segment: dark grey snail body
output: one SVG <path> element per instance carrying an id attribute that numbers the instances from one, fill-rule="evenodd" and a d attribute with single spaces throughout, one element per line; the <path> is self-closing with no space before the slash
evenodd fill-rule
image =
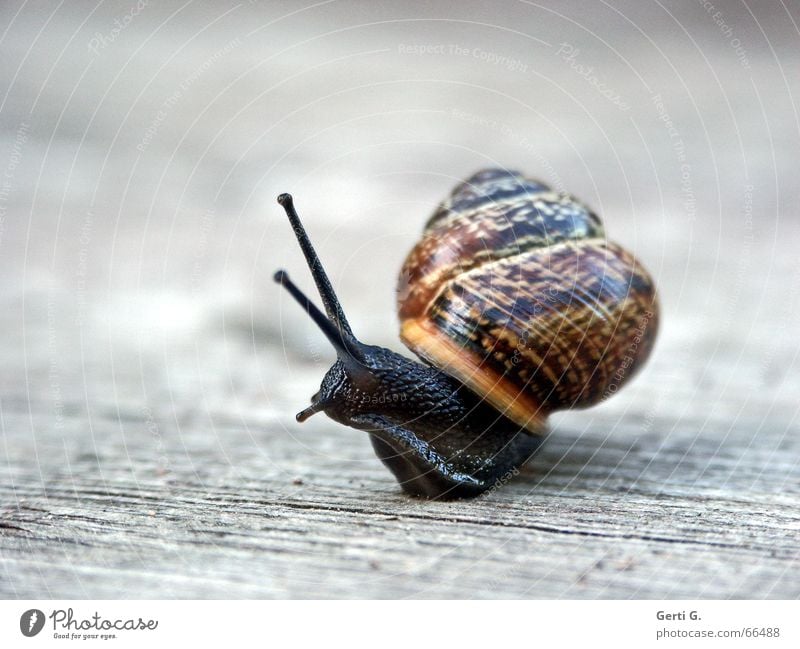
<path id="1" fill-rule="evenodd" d="M 311 405 L 296 416 L 300 422 L 318 411 L 345 425 L 368 432 L 375 451 L 408 494 L 433 498 L 475 497 L 511 475 L 538 447 L 548 413 L 560 408 L 591 405 L 608 382 L 616 363 L 625 360 L 628 378 L 649 352 L 656 331 L 657 313 L 652 282 L 631 256 L 600 238 L 600 220 L 569 196 L 552 194 L 546 186 L 504 170 L 484 170 L 460 185 L 428 222 L 426 236 L 412 251 L 401 274 L 416 283 L 399 299 L 403 341 L 427 362 L 420 363 L 384 348 L 360 343 L 355 336 L 287 193 L 278 197 L 293 227 L 319 291 L 326 314 L 317 309 L 280 270 L 275 277 L 305 309 L 337 351 L 338 359 L 325 376 Z M 626 354 L 642 316 L 651 324 L 639 340 L 635 359 Z M 567 357 L 564 344 L 574 348 L 560 375 L 551 368 L 551 354 Z"/>
<path id="2" fill-rule="evenodd" d="M 319 392 L 312 397 L 312 405 L 297 414 L 297 421 L 303 421 L 316 412 L 324 412 L 334 421 L 369 433 L 376 455 L 393 473 L 404 491 L 415 496 L 450 499 L 476 496 L 513 471 L 526 460 L 539 444 L 539 439 L 521 432 L 519 426 L 503 416 L 459 382 L 437 369 L 412 360 L 385 348 L 362 344 L 355 338 L 319 261 L 294 210 L 291 196 L 283 194 L 278 198 L 289 214 L 328 312 L 327 318 L 297 288 L 283 271 L 276 272 L 275 280 L 283 285 L 306 310 L 334 346 L 339 357 L 323 378 Z"/>
<path id="3" fill-rule="evenodd" d="M 326 404 L 323 412 L 339 423 L 368 432 L 377 455 L 392 472 L 406 492 L 416 496 L 453 498 L 474 496 L 492 486 L 498 478 L 512 471 L 524 461 L 536 446 L 538 439 L 519 431 L 519 426 L 504 417 L 456 381 L 440 371 L 405 358 L 385 348 L 366 346 L 364 367 L 375 380 L 365 385 L 348 370 L 342 361 L 337 361 L 325 377 L 319 393 L 313 400 Z"/>

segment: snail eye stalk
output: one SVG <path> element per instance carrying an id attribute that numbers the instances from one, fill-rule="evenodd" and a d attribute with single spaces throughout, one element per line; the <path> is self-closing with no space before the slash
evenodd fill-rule
<path id="1" fill-rule="evenodd" d="M 364 355 L 359 343 L 352 335 L 341 330 L 318 309 L 310 300 L 290 279 L 285 270 L 278 270 L 274 276 L 275 282 L 281 284 L 303 308 L 323 333 L 335 349 L 339 357 L 347 364 L 351 361 L 361 365 L 364 361 Z"/>
<path id="2" fill-rule="evenodd" d="M 375 384 L 375 378 L 367 364 L 364 346 L 350 334 L 346 333 L 324 315 L 294 283 L 290 280 L 285 270 L 278 270 L 274 276 L 274 280 L 285 288 L 303 308 L 333 346 L 351 381 L 365 389 Z M 326 406 L 325 402 L 320 401 L 314 403 L 308 408 L 297 414 L 297 421 L 303 421 Z"/>
<path id="3" fill-rule="evenodd" d="M 284 209 L 309 267 L 318 290 L 328 317 L 347 335 L 352 337 L 353 333 L 328 277 L 300 219 L 294 206 L 292 196 L 286 192 L 278 196 L 277 201 Z"/>

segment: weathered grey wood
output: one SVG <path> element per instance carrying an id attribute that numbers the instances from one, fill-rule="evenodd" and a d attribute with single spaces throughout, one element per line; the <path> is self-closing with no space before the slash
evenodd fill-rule
<path id="1" fill-rule="evenodd" d="M 798 597 L 799 513 L 798 429 L 769 426 L 754 444 L 752 420 L 710 425 L 711 433 L 698 435 L 699 421 L 658 417 L 642 431 L 648 394 L 642 380 L 633 389 L 639 398 L 624 413 L 569 415 L 522 475 L 504 488 L 474 502 L 432 503 L 406 499 L 372 455 L 366 438 L 318 418 L 299 428 L 289 417 L 197 412 L 190 401 L 160 413 L 100 402 L 89 420 L 83 404 L 73 403 L 58 437 L 50 430 L 51 417 L 27 413 L 24 402 L 3 404 L 5 453 L 2 524 L 3 595 L 21 597 L 260 597 L 264 596 L 489 597 Z M 756 416 L 769 400 L 759 399 L 749 412 Z M 782 420 L 792 403 L 773 405 Z M 45 405 L 32 403 L 31 410 L 41 412 Z"/>
<path id="2" fill-rule="evenodd" d="M 8 101 L 1 111 L 0 178 L 14 161 L 10 189 L 0 195 L 0 332 L 0 596 L 8 598 L 297 597 L 800 598 L 800 353 L 796 333 L 800 312 L 796 175 L 798 81 L 780 74 L 800 64 L 792 22 L 757 16 L 770 38 L 769 48 L 749 15 L 725 9 L 753 65 L 747 71 L 700 5 L 670 10 L 694 34 L 699 51 L 657 6 L 615 4 L 661 47 L 660 51 L 612 12 L 592 23 L 615 53 L 582 30 L 583 3 L 557 3 L 576 23 L 523 4 L 486 17 L 478 5 L 453 6 L 454 18 L 498 25 L 404 21 L 428 15 L 425 9 L 359 9 L 336 3 L 247 36 L 285 12 L 269 2 L 243 5 L 202 32 L 225 9 L 196 2 L 174 26 L 167 10 L 149 5 L 114 42 L 87 59 L 87 42 L 96 33 L 107 34 L 121 9 L 104 3 L 82 29 L 83 8 L 62 9 L 36 42 L 44 17 L 24 10 L 1 44 Z M 273 196 L 291 189 L 358 335 L 397 348 L 392 289 L 396 270 L 434 203 L 463 175 L 494 160 L 528 170 L 602 208 L 610 235 L 634 249 L 658 279 L 665 318 L 650 365 L 628 388 L 596 409 L 554 416 L 552 434 L 524 471 L 505 487 L 471 502 L 433 503 L 406 498 L 374 456 L 365 436 L 317 416 L 298 426 L 292 414 L 306 405 L 332 358 L 323 340 L 269 279 L 276 266 L 286 266 L 305 289 L 312 285 Z M 525 72 L 462 57 L 401 55 L 399 43 L 453 42 L 515 58 L 529 66 Z M 627 113 L 606 102 L 555 51 L 563 38 L 632 104 Z M 686 147 L 698 210 L 687 217 L 674 145 L 651 99 L 660 93 Z M 165 101 L 209 59 L 201 75 L 183 89 L 141 152 L 137 148 Z M 346 27 L 371 20 L 387 23 L 350 31 Z M 746 185 L 754 185 L 748 218 Z"/>

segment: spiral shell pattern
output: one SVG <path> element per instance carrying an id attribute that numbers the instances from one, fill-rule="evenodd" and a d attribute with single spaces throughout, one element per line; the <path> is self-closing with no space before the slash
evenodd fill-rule
<path id="1" fill-rule="evenodd" d="M 402 268 L 398 287 L 398 307 L 403 341 L 414 352 L 488 400 L 497 410 L 534 434 L 543 432 L 546 416 L 554 410 L 594 405 L 617 391 L 639 368 L 651 352 L 658 326 L 658 308 L 653 280 L 631 254 L 606 239 L 600 219 L 578 200 L 513 171 L 487 168 L 458 185 L 427 222 L 423 237 L 409 254 Z"/>

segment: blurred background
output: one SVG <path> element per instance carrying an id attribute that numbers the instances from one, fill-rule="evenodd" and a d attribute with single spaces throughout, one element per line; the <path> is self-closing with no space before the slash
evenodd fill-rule
<path id="1" fill-rule="evenodd" d="M 751 476 L 756 486 L 797 427 L 800 370 L 797 341 L 800 223 L 798 216 L 800 9 L 797 3 L 650 1 L 568 2 L 365 3 L 331 0 L 311 4 L 275 2 L 8 2 L 0 6 L 0 301 L 0 400 L 8 482 L 75 474 L 81 458 L 102 469 L 116 456 L 136 482 L 184 471 L 204 482 L 240 475 L 308 476 L 317 467 L 374 476 L 389 494 L 396 490 L 362 435 L 318 418 L 298 427 L 292 415 L 305 405 L 335 356 L 298 307 L 271 281 L 274 270 L 285 267 L 305 291 L 314 287 L 276 196 L 290 191 L 358 336 L 400 350 L 394 302 L 397 271 L 431 211 L 459 180 L 487 165 L 515 168 L 577 196 L 602 215 L 609 237 L 630 248 L 657 279 L 664 317 L 653 357 L 638 379 L 613 399 L 590 411 L 555 418 L 578 438 L 601 422 L 602 435 L 677 437 L 688 450 L 712 427 L 717 445 L 736 433 L 755 440 L 769 427 L 762 467 Z M 796 454 L 778 491 L 795 491 Z M 740 457 L 731 458 L 724 475 L 734 476 Z"/>
<path id="2" fill-rule="evenodd" d="M 252 408 L 300 406 L 316 385 L 295 384 L 301 361 L 326 366 L 332 355 L 300 312 L 270 280 L 274 269 L 286 267 L 307 290 L 313 286 L 275 196 L 290 190 L 358 332 L 366 340 L 397 347 L 394 290 L 398 269 L 430 212 L 459 179 L 486 165 L 517 168 L 578 196 L 602 214 L 610 236 L 632 249 L 658 279 L 665 314 L 657 355 L 670 358 L 672 379 L 690 386 L 703 375 L 711 375 L 723 341 L 736 341 L 735 357 L 757 355 L 763 360 L 753 388 L 783 375 L 794 360 L 779 350 L 794 339 L 798 281 L 797 154 L 800 138 L 796 103 L 800 36 L 791 11 L 727 2 L 710 11 L 698 2 L 615 2 L 593 8 L 589 20 L 584 3 L 405 3 L 395 6 L 346 3 L 193 2 L 3 3 L 2 195 L 3 357 L 6 400 L 33 392 L 55 398 L 47 374 L 59 372 L 62 399 L 80 398 L 84 388 L 66 377 L 95 371 L 112 385 L 121 372 L 141 375 L 143 391 L 154 380 L 177 391 L 198 389 L 198 381 L 223 382 Z M 171 364 L 186 346 L 196 362 L 180 370 Z M 252 364 L 250 376 L 232 363 L 234 350 Z"/>

